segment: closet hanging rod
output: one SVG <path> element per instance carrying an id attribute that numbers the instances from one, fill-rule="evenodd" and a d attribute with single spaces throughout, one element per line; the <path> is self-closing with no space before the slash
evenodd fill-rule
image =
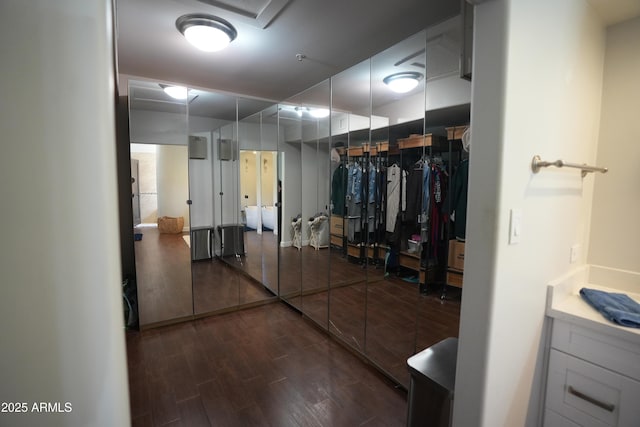
<path id="1" fill-rule="evenodd" d="M 534 173 L 538 173 L 541 168 L 546 167 L 553 166 L 561 168 L 562 167 L 567 167 L 581 169 L 581 173 L 582 177 L 586 177 L 587 173 L 598 172 L 607 173 L 609 168 L 602 167 L 592 166 L 585 164 L 579 164 L 566 162 L 562 160 L 557 160 L 553 162 L 545 161 L 541 160 L 539 155 L 534 156 L 531 164 L 531 168 Z"/>

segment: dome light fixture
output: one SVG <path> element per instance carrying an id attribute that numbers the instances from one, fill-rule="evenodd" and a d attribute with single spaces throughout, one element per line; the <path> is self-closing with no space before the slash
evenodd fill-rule
<path id="1" fill-rule="evenodd" d="M 187 99 L 188 95 L 188 90 L 186 87 L 182 86 L 170 85 L 160 84 L 160 86 L 166 94 L 175 99 L 179 100 L 183 100 Z"/>
<path id="2" fill-rule="evenodd" d="M 207 52 L 212 52 L 222 50 L 232 41 L 237 37 L 237 31 L 230 23 L 223 19 L 212 15 L 196 13 L 183 15 L 176 20 L 176 27 L 192 45 L 201 50 Z"/>
<path id="3" fill-rule="evenodd" d="M 423 77 L 422 73 L 410 71 L 408 72 L 401 72 L 389 75 L 382 80 L 389 88 L 395 92 L 400 93 L 406 93 L 414 89 L 419 83 L 419 82 Z"/>
<path id="4" fill-rule="evenodd" d="M 314 108 L 309 110 L 309 113 L 312 117 L 317 118 L 323 118 L 328 117 L 330 113 L 329 109 L 323 108 Z"/>

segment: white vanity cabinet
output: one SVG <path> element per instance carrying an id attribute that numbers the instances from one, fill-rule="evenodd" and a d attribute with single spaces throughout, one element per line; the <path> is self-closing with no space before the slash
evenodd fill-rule
<path id="1" fill-rule="evenodd" d="M 548 367 L 544 417 L 544 427 L 569 426 L 599 426 L 640 427 L 640 341 L 635 333 L 629 334 L 630 339 L 615 326 L 614 333 L 609 333 L 599 321 L 595 328 L 589 328 L 589 322 L 572 322 L 570 316 L 564 319 L 553 316 L 551 344 Z"/>

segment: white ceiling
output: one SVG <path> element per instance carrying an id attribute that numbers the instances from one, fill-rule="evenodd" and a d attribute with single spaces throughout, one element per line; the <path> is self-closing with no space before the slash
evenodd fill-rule
<path id="1" fill-rule="evenodd" d="M 458 0 L 194 0 L 116 0 L 118 35 L 118 65 L 120 73 L 203 88 L 207 88 L 279 101 L 294 95 L 346 69 L 431 25 L 457 15 L 460 5 Z M 238 37 L 224 51 L 208 53 L 198 51 L 188 43 L 175 27 L 176 18 L 188 13 L 209 13 L 230 21 L 238 30 Z M 297 53 L 306 56 L 300 61 L 296 58 Z"/>
<path id="2" fill-rule="evenodd" d="M 393 93 L 381 87 L 384 76 L 399 71 L 421 71 L 430 79 L 457 73 L 460 33 L 458 0 L 116 0 L 118 33 L 118 64 L 120 73 L 166 82 L 179 83 L 193 87 L 188 101 L 190 114 L 234 120 L 236 112 L 236 94 L 277 101 L 287 100 L 298 94 L 292 102 L 310 105 L 329 105 L 327 78 L 337 76 L 331 84 L 343 87 L 335 92 L 347 95 L 332 100 L 334 106 L 344 111 L 355 112 L 369 108 L 369 90 L 374 96 L 374 103 L 381 105 L 393 101 Z M 238 31 L 238 38 L 221 52 L 203 53 L 189 45 L 175 27 L 176 18 L 187 13 L 211 13 L 232 22 Z M 138 82 L 129 98 L 138 108 L 169 112 L 186 106 L 167 97 L 157 84 Z M 588 0 L 606 24 L 610 25 L 640 15 L 640 0 Z M 241 118 L 265 108 L 268 103 L 242 98 L 238 103 L 238 112 Z M 197 88 L 222 91 L 228 94 L 207 92 Z M 373 56 L 371 63 L 360 63 Z M 306 55 L 300 62 L 296 54 Z M 427 33 L 417 34 L 427 27 Z"/>
<path id="3" fill-rule="evenodd" d="M 600 16 L 605 25 L 612 25 L 635 17 L 640 16 L 640 0 L 587 0 L 589 2 Z"/>

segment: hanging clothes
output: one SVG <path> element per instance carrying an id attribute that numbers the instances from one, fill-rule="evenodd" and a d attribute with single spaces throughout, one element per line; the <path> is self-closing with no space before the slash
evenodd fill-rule
<path id="1" fill-rule="evenodd" d="M 414 165 L 416 166 L 408 173 L 406 188 L 406 195 L 407 199 L 405 221 L 409 224 L 418 226 L 417 225 L 420 221 L 419 214 L 421 213 L 423 188 L 423 172 L 422 163 Z M 414 227 L 412 227 L 412 233 Z"/>
<path id="2" fill-rule="evenodd" d="M 368 203 L 375 203 L 376 197 L 376 168 L 372 161 L 371 163 L 370 161 L 368 169 Z"/>
<path id="3" fill-rule="evenodd" d="M 362 199 L 362 179 L 363 171 L 361 165 L 357 162 L 348 165 L 347 197 L 347 200 L 352 200 L 356 204 L 361 203 Z"/>
<path id="4" fill-rule="evenodd" d="M 398 219 L 399 212 L 406 210 L 406 179 L 407 173 L 396 164 L 395 164 L 387 169 L 387 203 L 386 226 L 386 232 L 394 233 L 397 217 Z"/>
<path id="5" fill-rule="evenodd" d="M 378 166 L 376 170 L 376 192 L 374 205 L 375 205 L 376 220 L 375 235 L 375 241 L 378 243 L 384 243 L 385 239 L 386 226 L 387 198 L 387 169 L 382 160 L 378 160 Z"/>
<path id="6" fill-rule="evenodd" d="M 346 212 L 345 200 L 347 189 L 347 168 L 341 163 L 334 171 L 331 184 L 331 193 L 332 213 L 340 216 L 344 216 Z"/>
<path id="7" fill-rule="evenodd" d="M 450 195 L 451 199 L 449 204 L 444 205 L 449 207 L 449 214 L 453 214 L 454 220 L 454 235 L 457 239 L 464 240 L 466 237 L 466 222 L 467 208 L 468 186 L 469 160 L 467 159 L 461 162 L 452 178 L 451 191 Z"/>
<path id="8" fill-rule="evenodd" d="M 431 187 L 430 200 L 430 210 L 429 215 L 431 228 L 429 231 L 430 253 L 433 258 L 438 258 L 438 243 L 446 237 L 445 233 L 448 215 L 443 214 L 444 202 L 446 195 L 447 185 L 448 185 L 446 172 L 437 164 L 431 164 L 431 168 L 430 189 Z"/>
<path id="9" fill-rule="evenodd" d="M 422 182 L 422 203 L 420 219 L 421 227 L 421 236 L 422 242 L 428 242 L 429 218 L 429 212 L 431 200 L 431 166 L 427 159 L 423 167 Z"/>

